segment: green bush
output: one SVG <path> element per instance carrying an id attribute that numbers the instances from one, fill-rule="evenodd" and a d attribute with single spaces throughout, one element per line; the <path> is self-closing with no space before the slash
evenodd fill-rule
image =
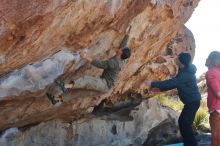
<path id="1" fill-rule="evenodd" d="M 179 112 L 182 110 L 183 106 L 182 102 L 177 98 L 179 97 L 169 97 L 162 94 L 155 96 L 155 98 L 164 106 L 170 107 L 172 109 Z"/>
<path id="2" fill-rule="evenodd" d="M 195 116 L 195 118 L 193 124 L 193 128 L 197 130 L 204 131 L 204 132 L 209 131 L 210 127 L 209 126 L 209 115 L 205 109 L 200 107 L 200 108 L 197 112 Z"/>
<path id="3" fill-rule="evenodd" d="M 201 104 L 199 109 L 196 114 L 195 117 L 193 124 L 193 128 L 197 130 L 203 131 L 204 132 L 208 132 L 210 131 L 209 120 L 209 116 L 208 112 L 206 99 L 202 99 L 204 100 L 201 100 Z M 163 95 L 165 94 L 161 94 L 154 97 L 162 104 L 162 105 L 170 108 L 176 111 L 181 112 L 183 105 L 181 101 L 180 101 L 178 97 L 170 97 Z"/>

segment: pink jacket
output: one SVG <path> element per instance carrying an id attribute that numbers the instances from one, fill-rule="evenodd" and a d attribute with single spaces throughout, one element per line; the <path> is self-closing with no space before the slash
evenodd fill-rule
<path id="1" fill-rule="evenodd" d="M 212 67 L 211 69 L 210 67 L 206 74 L 206 78 L 208 90 L 208 94 L 207 103 L 209 111 L 218 110 L 220 110 L 220 98 L 217 97 L 216 93 L 219 92 L 220 92 L 220 67 Z"/>

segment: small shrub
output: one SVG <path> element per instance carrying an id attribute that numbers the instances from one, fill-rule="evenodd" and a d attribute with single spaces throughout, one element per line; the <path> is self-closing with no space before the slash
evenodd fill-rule
<path id="1" fill-rule="evenodd" d="M 210 127 L 209 126 L 209 116 L 207 112 L 208 111 L 202 108 L 200 108 L 197 112 L 195 116 L 195 118 L 193 124 L 193 128 L 197 130 L 203 131 L 206 132 L 204 131 L 209 131 Z"/>
<path id="2" fill-rule="evenodd" d="M 177 98 L 179 97 L 171 97 L 165 96 L 162 94 L 158 95 L 155 97 L 163 106 L 171 107 L 170 108 L 172 109 L 179 112 L 182 110 L 183 106 L 182 102 Z"/>
<path id="3" fill-rule="evenodd" d="M 201 100 L 201 104 L 199 109 L 196 114 L 195 117 L 193 124 L 193 128 L 197 130 L 203 131 L 204 132 L 208 132 L 210 131 L 209 120 L 209 115 L 207 111 L 208 111 L 207 106 L 207 98 L 206 100 L 205 98 Z M 183 107 L 183 105 L 181 101 L 180 101 L 178 97 L 170 97 L 163 95 L 165 94 L 161 94 L 154 97 L 164 106 L 170 107 L 172 109 L 176 111 L 181 112 Z"/>

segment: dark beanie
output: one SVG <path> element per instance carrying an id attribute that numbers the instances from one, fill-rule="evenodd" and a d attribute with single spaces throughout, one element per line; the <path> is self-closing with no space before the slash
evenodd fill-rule
<path id="1" fill-rule="evenodd" d="M 130 57 L 131 53 L 131 52 L 130 48 L 123 48 L 122 51 L 121 59 L 126 59 Z"/>
<path id="2" fill-rule="evenodd" d="M 191 55 L 188 53 L 180 53 L 178 57 L 180 62 L 184 65 L 187 66 L 190 64 L 191 60 Z"/>

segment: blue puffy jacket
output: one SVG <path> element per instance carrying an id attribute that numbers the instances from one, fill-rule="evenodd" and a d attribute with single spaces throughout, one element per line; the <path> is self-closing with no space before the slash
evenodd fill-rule
<path id="1" fill-rule="evenodd" d="M 172 89 L 177 88 L 180 100 L 185 104 L 201 100 L 201 95 L 200 95 L 196 80 L 196 78 L 195 74 L 197 69 L 196 68 L 193 64 L 191 64 L 179 70 L 178 74 L 173 78 L 168 80 L 162 81 L 156 81 L 151 83 L 151 87 L 154 88 L 158 88 L 163 91 L 164 91 Z"/>

